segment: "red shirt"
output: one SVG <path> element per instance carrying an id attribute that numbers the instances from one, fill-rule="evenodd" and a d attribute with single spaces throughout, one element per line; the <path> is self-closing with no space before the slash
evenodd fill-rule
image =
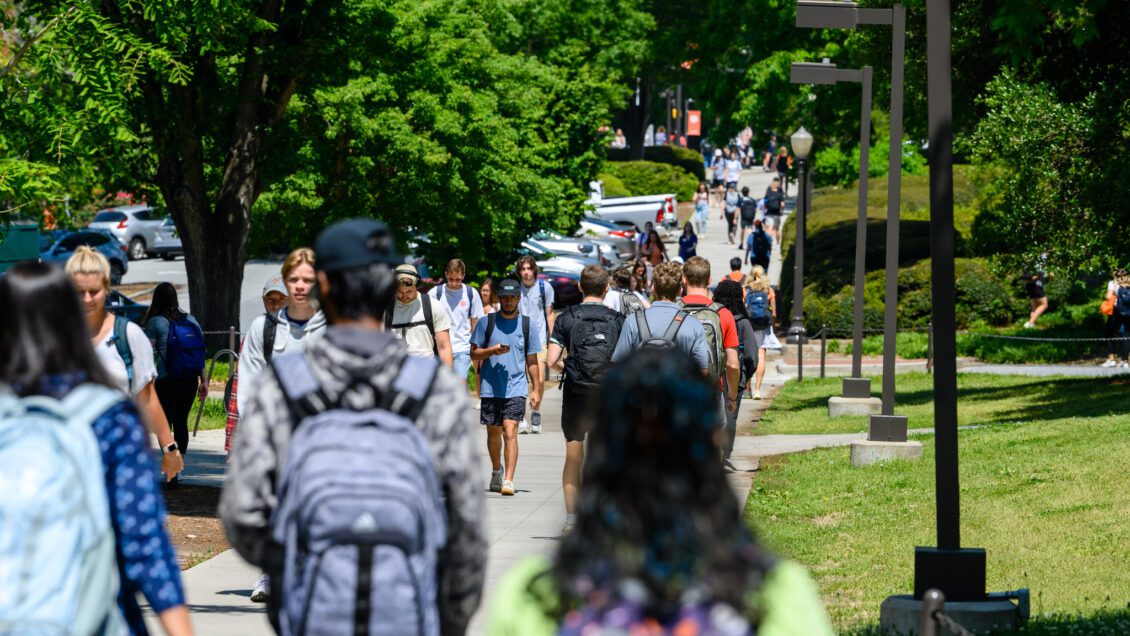
<path id="1" fill-rule="evenodd" d="M 723 345 L 724 349 L 737 349 L 740 344 L 738 333 L 735 320 L 731 312 L 727 309 L 723 307 L 718 310 L 721 322 Z M 700 295 L 687 295 L 682 298 L 682 303 L 690 305 L 709 305 L 713 302 L 710 298 Z"/>

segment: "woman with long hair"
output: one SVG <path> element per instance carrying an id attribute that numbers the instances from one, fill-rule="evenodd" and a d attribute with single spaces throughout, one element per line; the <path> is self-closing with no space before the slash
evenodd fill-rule
<path id="1" fill-rule="evenodd" d="M 636 261 L 632 268 L 632 287 L 631 291 L 639 292 L 650 299 L 652 292 L 649 274 L 650 270 L 647 263 L 641 259 Z"/>
<path id="2" fill-rule="evenodd" d="M 641 250 L 641 256 L 647 263 L 649 270 L 664 261 L 668 259 L 665 245 L 660 237 L 659 232 L 652 228 L 649 233 L 646 241 Z"/>
<path id="3" fill-rule="evenodd" d="M 708 184 L 704 181 L 700 181 L 694 196 L 694 221 L 698 235 L 705 236 L 711 201 L 711 196 L 709 191 Z"/>
<path id="4" fill-rule="evenodd" d="M 167 480 L 172 480 L 184 467 L 183 457 L 175 442 L 155 389 L 157 372 L 152 345 L 140 326 L 106 311 L 106 301 L 110 288 L 110 265 L 106 257 L 87 246 L 80 246 L 66 263 L 65 270 L 74 285 L 70 292 L 77 292 L 95 352 L 109 376 L 114 386 L 135 400 L 149 429 L 157 438 L 163 453 L 162 468 Z"/>
<path id="5" fill-rule="evenodd" d="M 289 352 L 307 350 L 324 335 L 327 320 L 315 300 L 315 254 L 312 248 L 304 247 L 293 250 L 285 260 L 281 270 L 283 281 L 287 291 L 288 303 L 275 317 L 265 314 L 256 318 L 251 325 L 239 356 L 238 369 L 240 383 L 243 388 L 253 388 L 257 377 L 267 366 L 273 357 Z M 270 580 L 264 572 L 255 583 L 250 598 L 253 602 L 266 602 L 270 595 Z M 237 409 L 243 415 L 253 391 L 242 390 L 237 393 Z M 264 348 L 265 340 L 269 340 L 273 337 L 269 352 Z"/>
<path id="6" fill-rule="evenodd" d="M 693 223 L 687 222 L 684 226 L 682 234 L 679 239 L 679 256 L 684 262 L 697 254 L 697 249 L 698 238 L 695 232 Z"/>
<path id="7" fill-rule="evenodd" d="M 202 403 L 207 397 L 208 390 L 203 367 L 193 375 L 175 376 L 169 371 L 169 336 L 176 322 L 180 320 L 188 320 L 199 330 L 200 326 L 195 318 L 180 308 L 177 290 L 171 283 L 161 282 L 154 290 L 150 306 L 143 321 L 144 327 L 156 354 L 157 377 L 155 387 L 158 398 L 164 412 L 173 429 L 174 438 L 182 454 L 186 453 L 189 440 L 188 431 L 188 416 L 195 398 L 199 397 Z"/>
<path id="8" fill-rule="evenodd" d="M 716 285 L 712 300 L 730 311 L 734 317 L 739 337 L 741 360 L 741 377 L 736 405 L 733 411 L 726 410 L 726 438 L 723 448 L 723 465 L 732 470 L 735 469 L 730 459 L 733 450 L 736 433 L 736 423 L 741 401 L 750 381 L 758 367 L 758 353 L 760 344 L 756 337 L 756 330 L 751 322 L 744 298 L 744 292 L 741 284 L 728 277 L 723 279 Z"/>
<path id="9" fill-rule="evenodd" d="M 501 636 L 532 636 L 627 633 L 648 624 L 650 633 L 797 635 L 819 636 L 832 633 L 816 587 L 803 567 L 771 556 L 758 543 L 743 521 L 742 508 L 717 460 L 719 436 L 714 417 L 719 393 L 688 356 L 673 350 L 642 349 L 609 371 L 587 414 L 593 420 L 574 527 L 551 558 L 531 557 L 510 571 L 497 589 L 487 632 Z"/>
<path id="10" fill-rule="evenodd" d="M 761 347 L 775 320 L 776 315 L 775 292 L 770 284 L 768 276 L 764 268 L 759 265 L 754 265 L 750 271 L 750 280 L 745 294 L 756 292 L 763 292 L 767 294 L 769 305 L 770 327 L 754 327 L 755 346 L 757 357 L 756 373 L 754 378 L 753 399 L 760 400 L 762 396 L 760 392 L 766 368 L 766 350 Z"/>
<path id="11" fill-rule="evenodd" d="M 129 397 L 109 395 L 113 405 L 94 418 L 91 424 L 101 459 L 110 522 L 116 545 L 118 580 L 117 604 L 131 634 L 148 634 L 135 594 L 142 592 L 168 635 L 186 635 L 192 633 L 176 556 L 165 528 L 166 510 L 141 413 Z M 0 390 L 25 398 L 61 400 L 82 386 L 89 393 L 92 386 L 120 389 L 122 384 L 91 345 L 91 313 L 82 309 L 67 274 L 53 265 L 31 262 L 14 265 L 0 280 L 0 328 Z M 99 286 L 97 274 L 79 274 L 83 282 L 83 304 L 89 305 L 91 299 L 104 304 L 105 289 Z M 84 580 L 81 585 L 110 587 L 116 583 L 112 580 Z"/>

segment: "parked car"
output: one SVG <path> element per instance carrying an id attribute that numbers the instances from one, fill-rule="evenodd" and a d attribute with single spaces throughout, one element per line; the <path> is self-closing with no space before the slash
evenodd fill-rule
<path id="1" fill-rule="evenodd" d="M 660 202 L 618 206 L 598 207 L 593 210 L 593 215 L 601 219 L 615 223 L 622 222 L 628 222 L 637 232 L 642 232 L 648 222 L 663 233 L 668 215 L 667 204 Z M 670 218 L 674 219 L 675 215 L 671 213 Z"/>
<path id="2" fill-rule="evenodd" d="M 178 256 L 183 256 L 183 246 L 174 222 L 171 216 L 167 216 L 156 233 L 152 249 L 153 253 L 165 260 L 173 260 Z"/>
<path id="3" fill-rule="evenodd" d="M 111 313 L 123 316 L 140 326 L 149 308 L 149 304 L 142 304 L 138 303 L 129 297 L 116 290 L 110 290 L 107 295 L 105 305 L 107 310 Z"/>
<path id="4" fill-rule="evenodd" d="M 677 194 L 671 193 L 639 196 L 617 197 L 603 197 L 603 182 L 597 181 L 590 184 L 591 188 L 590 198 L 585 201 L 586 205 L 596 210 L 607 208 L 661 203 L 664 207 L 662 220 L 653 221 L 657 227 L 661 224 L 672 226 L 677 225 Z M 642 224 L 637 223 L 638 228 L 642 230 Z"/>
<path id="5" fill-rule="evenodd" d="M 617 266 L 618 256 L 612 251 L 610 246 L 602 246 L 598 241 L 569 237 L 551 230 L 540 230 L 529 237 L 559 255 L 564 256 L 580 255 L 598 260 L 604 268 Z M 605 249 L 610 250 L 605 254 Z"/>
<path id="6" fill-rule="evenodd" d="M 79 230 L 50 230 L 41 232 L 39 241 L 40 261 L 63 263 L 81 246 L 89 246 L 106 257 L 110 265 L 110 276 L 112 285 L 120 284 L 123 276 L 128 272 L 128 256 L 126 247 L 109 231 L 93 229 L 83 229 Z"/>
<path id="7" fill-rule="evenodd" d="M 120 242 L 128 247 L 130 260 L 142 260 L 152 253 L 158 231 L 165 219 L 165 213 L 155 208 L 143 204 L 118 207 L 100 211 L 88 225 L 89 229 L 102 229 L 110 231 Z"/>
<path id="8" fill-rule="evenodd" d="M 584 216 L 580 221 L 580 227 L 576 234 L 580 236 L 598 235 L 597 236 L 607 235 L 634 241 L 636 237 L 636 232 L 633 226 L 629 227 L 628 225 L 609 221 L 592 216 Z"/>
<path id="9" fill-rule="evenodd" d="M 544 280 L 553 287 L 554 295 L 554 309 L 561 309 L 578 304 L 582 301 L 583 297 L 579 287 L 580 273 L 548 269 L 538 273 L 538 280 Z"/>
<path id="10" fill-rule="evenodd" d="M 594 218 L 586 217 L 581 220 L 579 229 L 575 233 L 577 237 L 595 242 L 602 247 L 602 253 L 614 254 L 616 258 L 611 260 L 619 260 L 622 264 L 635 258 L 635 231 L 631 229 L 626 229 L 613 223 Z"/>

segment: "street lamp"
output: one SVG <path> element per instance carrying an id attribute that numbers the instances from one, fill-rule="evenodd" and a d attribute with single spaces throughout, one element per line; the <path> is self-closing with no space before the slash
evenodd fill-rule
<path id="1" fill-rule="evenodd" d="M 798 190 L 796 210 L 797 216 L 797 228 L 794 264 L 794 291 L 792 323 L 788 331 L 787 342 L 791 344 L 803 344 L 807 342 L 807 335 L 803 320 L 803 281 L 804 249 L 806 230 L 806 212 L 809 198 L 806 186 L 806 164 L 813 145 L 813 136 L 802 127 L 791 135 L 790 139 L 793 152 L 798 162 Z M 798 369 L 803 362 L 798 358 Z"/>
<path id="2" fill-rule="evenodd" d="M 868 188 L 870 126 L 870 115 L 872 108 L 872 68 L 867 66 L 859 70 L 839 69 L 834 63 L 794 63 L 791 67 L 791 83 L 818 85 L 832 85 L 842 82 L 857 82 L 862 84 L 860 136 L 860 157 L 858 183 L 858 202 L 854 282 L 855 298 L 853 329 L 853 352 L 851 377 L 843 379 L 842 399 L 833 397 L 830 403 L 830 414 L 836 409 L 836 414 L 870 414 L 871 405 L 863 400 L 870 401 L 870 379 L 862 377 L 862 352 Z"/>

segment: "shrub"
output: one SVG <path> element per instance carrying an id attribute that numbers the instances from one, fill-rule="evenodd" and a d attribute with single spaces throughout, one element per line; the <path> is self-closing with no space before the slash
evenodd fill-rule
<path id="1" fill-rule="evenodd" d="M 610 173 L 602 172 L 597 175 L 597 179 L 603 183 L 604 196 L 608 197 L 627 196 L 632 196 L 632 192 L 627 187 L 620 178 Z"/>
<path id="2" fill-rule="evenodd" d="M 678 166 L 682 168 L 699 180 L 705 180 L 705 173 L 704 160 L 701 154 L 697 151 L 679 146 L 669 145 L 647 147 L 644 149 L 643 160 L 648 161 Z M 607 152 L 608 161 L 623 162 L 631 161 L 634 157 L 629 149 L 610 149 Z"/>
<path id="3" fill-rule="evenodd" d="M 620 179 L 626 188 L 637 196 L 669 193 L 673 192 L 683 201 L 691 201 L 699 181 L 691 174 L 679 167 L 667 164 L 648 161 L 632 161 L 630 162 L 608 162 L 606 166 L 607 172 Z"/>

